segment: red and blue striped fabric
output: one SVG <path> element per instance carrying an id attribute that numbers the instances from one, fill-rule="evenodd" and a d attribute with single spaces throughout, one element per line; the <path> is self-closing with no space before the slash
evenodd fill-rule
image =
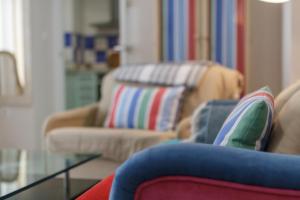
<path id="1" fill-rule="evenodd" d="M 163 27 L 162 31 L 163 41 L 163 60 L 168 61 L 182 61 L 189 60 L 190 54 L 192 55 L 193 51 L 190 50 L 190 46 L 191 42 L 189 39 L 192 33 L 189 31 L 193 31 L 193 25 L 190 29 L 191 24 L 190 21 L 194 19 L 190 19 L 189 10 L 193 4 L 190 3 L 190 0 L 162 0 L 162 18 L 163 24 L 162 22 Z"/>
<path id="2" fill-rule="evenodd" d="M 214 61 L 231 68 L 237 69 L 242 73 L 244 73 L 245 61 L 245 50 L 246 10 L 245 0 L 200 0 L 162 0 L 162 47 L 162 56 L 164 61 L 182 61 L 200 59 L 208 59 Z M 211 41 L 207 39 L 211 37 Z"/>
<path id="3" fill-rule="evenodd" d="M 245 63 L 244 59 L 245 55 L 245 16 L 245 0 L 211 0 L 211 20 L 212 24 L 211 29 L 212 47 L 211 50 L 212 60 L 231 68 L 238 69 L 242 74 L 244 71 L 244 67 Z"/>
<path id="4" fill-rule="evenodd" d="M 108 114 L 105 123 L 105 127 L 112 128 L 127 128 L 144 129 L 160 131 L 164 131 L 173 130 L 177 118 L 177 114 L 180 107 L 180 102 L 185 87 L 162 87 L 146 88 L 127 86 L 122 84 L 115 87 L 112 98 L 112 103 Z"/>
<path id="5" fill-rule="evenodd" d="M 214 145 L 229 146 L 251 149 L 258 150 L 264 150 L 268 139 L 272 124 L 273 115 L 274 109 L 274 98 L 269 88 L 267 86 L 244 97 L 234 109 L 225 121 L 214 142 Z"/>

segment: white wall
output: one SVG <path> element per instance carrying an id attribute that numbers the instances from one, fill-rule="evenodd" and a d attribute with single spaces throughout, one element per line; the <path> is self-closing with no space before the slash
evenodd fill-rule
<path id="1" fill-rule="evenodd" d="M 64 109 L 64 68 L 62 55 L 63 51 L 63 32 L 67 29 L 66 25 L 70 27 L 71 31 L 77 29 L 83 28 L 77 23 L 79 19 L 75 17 L 67 20 L 70 24 L 65 24 L 65 6 L 64 1 L 58 0 L 30 0 L 30 14 L 29 19 L 30 23 L 27 25 L 29 34 L 29 49 L 26 49 L 26 52 L 30 52 L 30 59 L 31 79 L 31 100 L 29 104 L 17 107 L 11 106 L 0 106 L 0 147 L 13 147 L 30 149 L 34 149 L 43 147 L 42 125 L 47 116 L 53 113 Z M 97 1 L 93 0 L 67 0 L 71 4 L 76 1 L 81 3 L 71 8 L 77 10 L 82 9 L 90 9 L 93 4 L 95 8 L 90 14 L 86 14 L 83 18 L 79 17 L 89 23 L 98 18 L 98 13 L 105 21 L 110 17 L 102 15 L 108 15 L 109 10 L 106 5 L 108 1 L 104 0 Z M 83 6 L 83 2 L 87 2 L 92 3 L 87 6 Z M 88 28 L 84 28 L 88 33 Z M 98 2 L 101 4 L 99 8 Z"/>
<path id="2" fill-rule="evenodd" d="M 283 49 L 283 74 L 284 80 L 283 84 L 285 88 L 286 87 L 296 81 L 300 79 L 300 58 L 299 54 L 300 50 L 300 23 L 299 25 L 300 15 L 299 11 L 300 9 L 300 1 L 291 1 L 285 4 L 283 10 L 283 19 L 284 23 L 283 32 L 283 40 L 284 44 Z"/>
<path id="3" fill-rule="evenodd" d="M 93 24 L 109 22 L 111 19 L 110 13 L 111 10 L 109 2 L 111 0 L 83 0 L 82 3 L 82 8 L 81 12 L 83 13 L 82 20 L 83 32 L 86 34 L 91 34 L 96 33 L 95 29 L 89 25 Z"/>
<path id="4" fill-rule="evenodd" d="M 32 149 L 35 145 L 35 135 L 33 134 L 34 130 L 34 119 L 33 121 L 34 112 L 31 107 L 0 107 L 0 128 L 1 126 L 0 132 L 1 136 L 0 145 L 1 148 L 5 147 L 8 148 L 27 148 Z"/>
<path id="5" fill-rule="evenodd" d="M 41 133 L 42 124 L 46 117 L 51 113 L 57 110 L 61 110 L 63 103 L 63 74 L 59 73 L 62 69 L 60 54 L 60 45 L 62 34 L 59 29 L 61 20 L 57 21 L 59 15 L 61 5 L 60 0 L 30 0 L 30 23 L 28 27 L 30 34 L 30 49 L 25 50 L 30 53 L 30 59 L 32 95 L 31 103 L 28 105 L 20 107 L 0 107 L 0 120 L 1 134 L 0 147 L 13 147 L 33 149 L 42 147 L 42 131 Z"/>
<path id="6" fill-rule="evenodd" d="M 120 25 L 121 36 L 120 39 L 120 43 L 122 47 L 121 60 L 123 64 L 130 63 L 151 63 L 158 62 L 160 57 L 159 46 L 160 45 L 159 18 L 158 0 L 132 0 L 127 2 L 120 0 L 120 18 L 121 16 Z"/>
<path id="7" fill-rule="evenodd" d="M 300 66 L 299 68 L 300 58 L 299 54 L 300 50 L 300 23 L 299 25 L 300 15 L 299 11 L 300 9 L 300 2 L 298 1 L 291 1 L 291 21 L 290 19 L 291 25 L 291 31 L 292 35 L 291 40 L 292 40 L 291 44 L 291 67 L 290 65 L 291 73 L 291 82 L 295 82 L 295 81 L 300 79 Z"/>
<path id="8" fill-rule="evenodd" d="M 110 0 L 63 0 L 64 8 L 64 19 L 65 23 L 64 26 L 66 31 L 73 31 L 85 34 L 92 34 L 96 33 L 95 29 L 89 25 L 93 24 L 109 22 L 111 19 L 111 15 Z"/>
<path id="9" fill-rule="evenodd" d="M 63 11 L 65 16 L 64 21 L 64 23 L 65 31 L 69 32 L 73 31 L 77 29 L 75 26 L 75 21 L 76 21 L 74 15 L 75 6 L 75 2 L 78 2 L 78 0 L 64 0 L 63 3 Z M 81 24 L 81 22 L 77 22 L 79 24 Z"/>
<path id="10" fill-rule="evenodd" d="M 274 94 L 276 95 L 282 90 L 282 26 L 282 4 L 272 4 L 259 1 L 254 1 L 247 1 L 248 5 L 247 16 L 248 29 L 247 44 L 247 64 L 246 68 L 247 88 L 248 92 L 259 88 L 266 85 L 270 86 Z"/>

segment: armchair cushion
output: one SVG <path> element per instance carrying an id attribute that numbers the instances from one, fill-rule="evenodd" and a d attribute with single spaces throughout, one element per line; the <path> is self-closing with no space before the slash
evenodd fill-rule
<path id="1" fill-rule="evenodd" d="M 292 97 L 293 96 L 300 91 L 300 80 L 297 81 L 297 82 L 291 85 L 287 88 L 285 89 L 276 97 L 275 102 L 275 110 L 276 114 L 279 114 L 284 106 L 287 104 Z"/>
<path id="2" fill-rule="evenodd" d="M 276 97 L 275 102 L 275 117 L 273 127 L 269 144 L 268 150 L 272 152 L 292 154 L 300 154 L 300 131 L 299 133 L 300 126 L 299 121 L 300 123 L 300 106 L 299 102 L 300 96 L 300 80 L 286 89 Z"/>
<path id="3" fill-rule="evenodd" d="M 183 140 L 181 139 L 186 139 L 190 137 L 191 133 L 191 117 L 187 117 L 183 119 L 176 125 L 176 132 L 177 138 Z"/>
<path id="4" fill-rule="evenodd" d="M 237 100 L 214 100 L 202 104 L 197 108 L 193 114 L 191 126 L 192 131 L 193 135 L 190 139 L 192 142 L 212 144 L 214 141 L 224 122 L 228 116 L 234 108 L 238 102 Z"/>
<path id="5" fill-rule="evenodd" d="M 43 132 L 45 135 L 52 131 L 52 130 L 64 127 L 79 127 L 92 126 L 94 125 L 97 114 L 98 113 L 96 112 L 101 113 L 101 112 L 98 107 L 97 104 L 94 104 L 72 110 L 56 113 L 48 117 L 45 121 L 43 127 Z"/>
<path id="6" fill-rule="evenodd" d="M 111 106 L 105 122 L 105 127 L 110 128 L 119 128 L 142 129 L 162 131 L 166 131 L 173 130 L 174 128 L 180 106 L 180 101 L 185 87 L 154 87 L 148 88 L 127 86 L 123 84 L 119 84 L 121 85 L 116 86 L 112 95 L 113 95 Z"/>
<path id="7" fill-rule="evenodd" d="M 163 142 L 167 140 L 175 138 L 175 132 L 161 132 L 141 130 L 127 129 L 115 129 L 93 128 L 59 128 L 61 129 L 56 129 L 48 133 L 46 140 L 47 142 L 48 149 L 55 152 L 70 153 L 85 153 L 83 154 L 92 153 L 101 153 L 102 157 L 110 159 L 118 162 L 122 162 L 127 159 L 134 153 L 143 149 Z"/>

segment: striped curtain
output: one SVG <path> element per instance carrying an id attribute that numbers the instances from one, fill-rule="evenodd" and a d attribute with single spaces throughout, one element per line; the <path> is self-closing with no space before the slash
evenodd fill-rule
<path id="1" fill-rule="evenodd" d="M 245 37 L 245 0 L 211 0 L 211 24 L 212 22 L 211 31 L 212 44 L 211 52 L 212 60 L 213 60 L 231 68 L 239 69 L 242 72 L 244 72 Z"/>
<path id="2" fill-rule="evenodd" d="M 232 68 L 238 69 L 242 72 L 244 72 L 245 36 L 245 0 L 161 0 L 162 20 L 162 61 L 174 61 L 199 60 L 208 59 Z"/>
<path id="3" fill-rule="evenodd" d="M 200 59 L 201 55 L 207 58 L 206 48 L 203 49 L 199 46 L 201 42 L 203 47 L 208 44 L 208 30 L 209 6 L 209 0 L 162 0 L 162 52 L 162 56 L 164 61 L 179 61 Z"/>
<path id="4" fill-rule="evenodd" d="M 188 14 L 187 13 L 187 1 L 175 0 L 163 0 L 163 15 L 164 17 L 163 24 L 164 29 L 163 33 L 164 51 L 163 50 L 164 59 L 168 61 L 181 61 L 187 59 L 187 51 L 186 53 L 187 46 L 187 42 L 186 31 L 188 27 L 187 24 L 188 23 L 187 18 Z"/>

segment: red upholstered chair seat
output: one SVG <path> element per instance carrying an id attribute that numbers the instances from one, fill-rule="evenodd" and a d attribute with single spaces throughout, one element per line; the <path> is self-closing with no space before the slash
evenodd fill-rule
<path id="1" fill-rule="evenodd" d="M 275 189 L 252 186 L 222 181 L 201 178 L 173 176 L 175 177 L 164 177 L 146 182 L 139 186 L 135 196 L 135 200 L 152 200 L 156 199 L 163 200 L 184 200 L 182 199 L 197 200 L 201 199 L 218 200 L 220 199 L 225 200 L 241 199 L 246 200 L 296 200 L 300 199 L 300 192 L 292 190 Z M 109 200 L 109 196 L 114 176 L 113 174 L 96 185 L 77 199 L 78 200 Z"/>
<path id="2" fill-rule="evenodd" d="M 150 181 L 146 182 L 139 186 L 137 191 L 135 194 L 135 200 L 152 200 L 156 199 L 163 200 L 186 200 L 184 199 L 193 200 L 221 200 L 233 200 L 237 199 L 250 200 L 293 200 L 300 199 L 300 192 L 292 190 L 274 189 L 245 185 L 229 182 L 208 179 L 191 177 L 163 177 Z"/>

